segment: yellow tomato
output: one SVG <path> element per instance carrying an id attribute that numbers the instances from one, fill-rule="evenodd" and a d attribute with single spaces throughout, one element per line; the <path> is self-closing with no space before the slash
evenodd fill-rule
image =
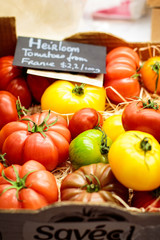
<path id="1" fill-rule="evenodd" d="M 62 114 L 74 113 L 82 108 L 84 108 L 88 107 L 93 108 L 98 111 L 105 111 L 106 93 L 104 87 L 97 87 L 89 85 L 77 84 L 68 81 L 58 80 L 57 80 L 46 89 L 42 96 L 41 101 L 41 106 L 42 110 L 47 110 L 49 109 Z"/>
<path id="2" fill-rule="evenodd" d="M 134 190 L 141 191 L 149 191 L 159 187 L 160 185 L 160 146 L 157 140 L 150 134 L 138 131 L 127 131 L 120 135 L 112 144 L 109 151 L 108 155 L 108 159 L 112 170 L 116 178 L 125 186 Z"/>
<path id="3" fill-rule="evenodd" d="M 121 120 L 122 115 L 120 114 L 116 114 L 118 115 L 114 115 L 110 116 L 106 119 L 105 119 L 102 127 L 105 132 L 106 133 L 108 137 L 110 137 L 112 141 L 116 141 L 115 140 L 119 135 L 125 131 L 122 124 L 122 118 Z"/>

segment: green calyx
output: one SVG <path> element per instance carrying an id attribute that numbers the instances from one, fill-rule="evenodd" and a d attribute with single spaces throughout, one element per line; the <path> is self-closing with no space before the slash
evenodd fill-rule
<path id="1" fill-rule="evenodd" d="M 90 193 L 97 192 L 100 190 L 100 181 L 99 180 L 95 175 L 91 174 L 90 173 L 91 177 L 92 175 L 93 177 L 96 181 L 96 185 L 94 182 L 93 184 L 93 181 L 90 176 L 86 175 L 85 176 L 88 181 L 88 183 L 81 188 L 86 188 L 86 191 Z"/>
<path id="2" fill-rule="evenodd" d="M 75 85 L 75 86 L 72 91 L 72 93 L 73 93 L 78 96 L 80 96 L 84 94 L 84 88 L 85 84 L 81 84 L 80 86 L 76 84 Z"/>
<path id="3" fill-rule="evenodd" d="M 21 120 L 28 121 L 28 131 L 32 133 L 38 132 L 41 133 L 45 138 L 46 136 L 45 132 L 47 132 L 50 126 L 52 126 L 57 122 L 58 118 L 58 116 L 55 121 L 50 124 L 47 124 L 47 122 L 49 118 L 50 114 L 50 109 L 49 112 L 47 116 L 40 125 L 37 125 L 35 122 L 30 119 L 25 118 Z M 32 128 L 31 126 L 30 128 L 29 122 L 32 122 L 33 124 Z"/>
<path id="4" fill-rule="evenodd" d="M 146 137 L 144 137 L 140 142 L 140 147 L 145 153 L 152 150 L 152 145 L 150 143 L 148 138 Z"/>
<path id="5" fill-rule="evenodd" d="M 151 69 L 155 72 L 156 76 L 155 89 L 154 93 L 158 92 L 157 91 L 158 84 L 159 78 L 159 74 L 160 64 L 157 60 L 152 66 L 151 64 Z"/>
<path id="6" fill-rule="evenodd" d="M 18 100 L 16 102 L 16 107 L 19 120 L 20 118 L 21 120 L 21 117 L 26 115 L 28 111 L 25 107 L 21 105 L 20 99 L 18 97 Z"/>
<path id="7" fill-rule="evenodd" d="M 145 102 L 143 101 L 142 100 L 143 108 L 152 109 L 158 110 L 159 108 L 159 104 L 158 106 L 157 102 L 153 101 L 155 100 L 149 99 Z"/>
<path id="8" fill-rule="evenodd" d="M 21 189 L 26 188 L 25 183 L 27 178 L 30 173 L 34 172 L 35 171 L 31 171 L 26 174 L 23 178 L 20 178 L 17 170 L 15 166 L 13 165 L 11 166 L 13 167 L 16 177 L 16 181 L 10 180 L 12 179 L 7 178 L 4 172 L 4 170 L 2 170 L 2 176 L 5 180 L 11 184 L 12 185 L 8 187 L 3 190 L 0 195 L 1 195 L 5 192 L 10 189 L 16 189 L 16 196 L 19 201 L 18 196 L 18 194 Z"/>
<path id="9" fill-rule="evenodd" d="M 0 154 L 0 162 L 4 165 L 2 166 L 7 167 L 8 166 L 6 162 L 8 161 L 5 159 L 5 157 L 6 153 L 2 154 Z"/>

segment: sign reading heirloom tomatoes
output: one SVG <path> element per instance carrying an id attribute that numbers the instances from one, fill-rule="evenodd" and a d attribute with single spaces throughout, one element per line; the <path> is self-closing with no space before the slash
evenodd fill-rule
<path id="1" fill-rule="evenodd" d="M 74 43 L 76 42 L 62 41 L 48 40 L 44 39 L 28 37 L 18 37 L 18 39 L 14 58 L 13 65 L 21 66 L 23 67 L 36 69 L 51 70 L 74 72 L 92 73 L 96 74 L 105 73 L 106 71 L 106 47 L 99 46 L 86 44 Z"/>

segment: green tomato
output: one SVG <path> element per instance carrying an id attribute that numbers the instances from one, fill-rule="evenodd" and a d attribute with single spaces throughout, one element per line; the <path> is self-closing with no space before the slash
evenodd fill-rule
<path id="1" fill-rule="evenodd" d="M 109 148 L 112 144 L 112 140 L 108 137 L 107 137 L 105 133 L 100 130 L 95 129 L 91 129 L 91 130 L 84 131 L 83 133 L 79 134 L 76 138 L 71 141 L 69 149 L 69 157 L 71 162 L 74 169 L 77 169 L 82 166 L 87 165 L 94 163 L 98 163 L 100 162 L 104 163 L 108 163 L 108 154 Z"/>

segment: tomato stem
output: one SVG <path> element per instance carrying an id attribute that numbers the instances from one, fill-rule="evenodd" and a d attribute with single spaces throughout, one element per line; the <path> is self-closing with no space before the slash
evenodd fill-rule
<path id="1" fill-rule="evenodd" d="M 6 153 L 2 154 L 0 154 L 0 162 L 2 162 L 3 166 L 6 167 L 8 166 L 6 162 L 8 161 L 5 159 L 5 157 Z"/>
<path id="2" fill-rule="evenodd" d="M 26 115 L 28 111 L 25 107 L 21 105 L 21 103 L 19 98 L 18 96 L 18 100 L 16 102 L 16 106 L 19 119 L 21 119 L 21 117 Z"/>
<path id="3" fill-rule="evenodd" d="M 156 73 L 157 77 L 156 75 L 155 89 L 154 93 L 158 92 L 157 91 L 158 83 L 159 79 L 159 75 L 160 63 L 156 61 L 153 65 L 151 65 L 152 70 Z"/>
<path id="4" fill-rule="evenodd" d="M 159 108 L 159 107 L 158 103 L 151 99 L 148 99 L 146 102 L 142 101 L 143 107 L 144 108 L 146 108 L 158 110 Z"/>
<path id="5" fill-rule="evenodd" d="M 28 131 L 32 133 L 38 132 L 41 133 L 45 138 L 46 136 L 47 135 L 43 132 L 47 132 L 50 126 L 52 126 L 57 122 L 58 118 L 58 116 L 55 121 L 49 124 L 47 124 L 47 122 L 49 118 L 50 114 L 50 109 L 47 116 L 40 125 L 38 125 L 33 121 L 30 119 L 24 118 L 21 120 L 29 121 L 28 124 Z M 29 122 L 32 122 L 33 124 L 32 128 L 30 127 Z"/>
<path id="6" fill-rule="evenodd" d="M 80 96 L 84 94 L 84 88 L 85 84 L 81 84 L 80 86 L 76 84 L 75 85 L 75 86 L 72 91 L 72 93 L 73 93 L 78 96 Z"/>
<path id="7" fill-rule="evenodd" d="M 95 175 L 91 174 L 89 175 L 94 176 L 92 177 L 96 180 L 97 184 L 94 184 L 93 181 L 90 176 L 86 175 L 85 176 L 89 182 L 90 183 L 85 184 L 87 185 L 82 186 L 82 188 L 86 188 L 86 191 L 90 193 L 94 192 L 98 192 L 100 189 L 100 181 L 99 180 Z"/>
<path id="8" fill-rule="evenodd" d="M 18 194 L 18 193 L 21 189 L 26 188 L 25 183 L 27 178 L 30 173 L 34 172 L 34 170 L 32 171 L 30 171 L 22 178 L 21 179 L 16 168 L 13 164 L 12 166 L 13 167 L 16 177 L 16 181 L 14 181 L 8 178 L 7 177 L 4 172 L 4 170 L 2 170 L 2 176 L 5 180 L 11 184 L 12 185 L 6 188 L 1 192 L 0 196 L 5 192 L 10 189 L 16 189 L 16 196 L 19 201 Z"/>

